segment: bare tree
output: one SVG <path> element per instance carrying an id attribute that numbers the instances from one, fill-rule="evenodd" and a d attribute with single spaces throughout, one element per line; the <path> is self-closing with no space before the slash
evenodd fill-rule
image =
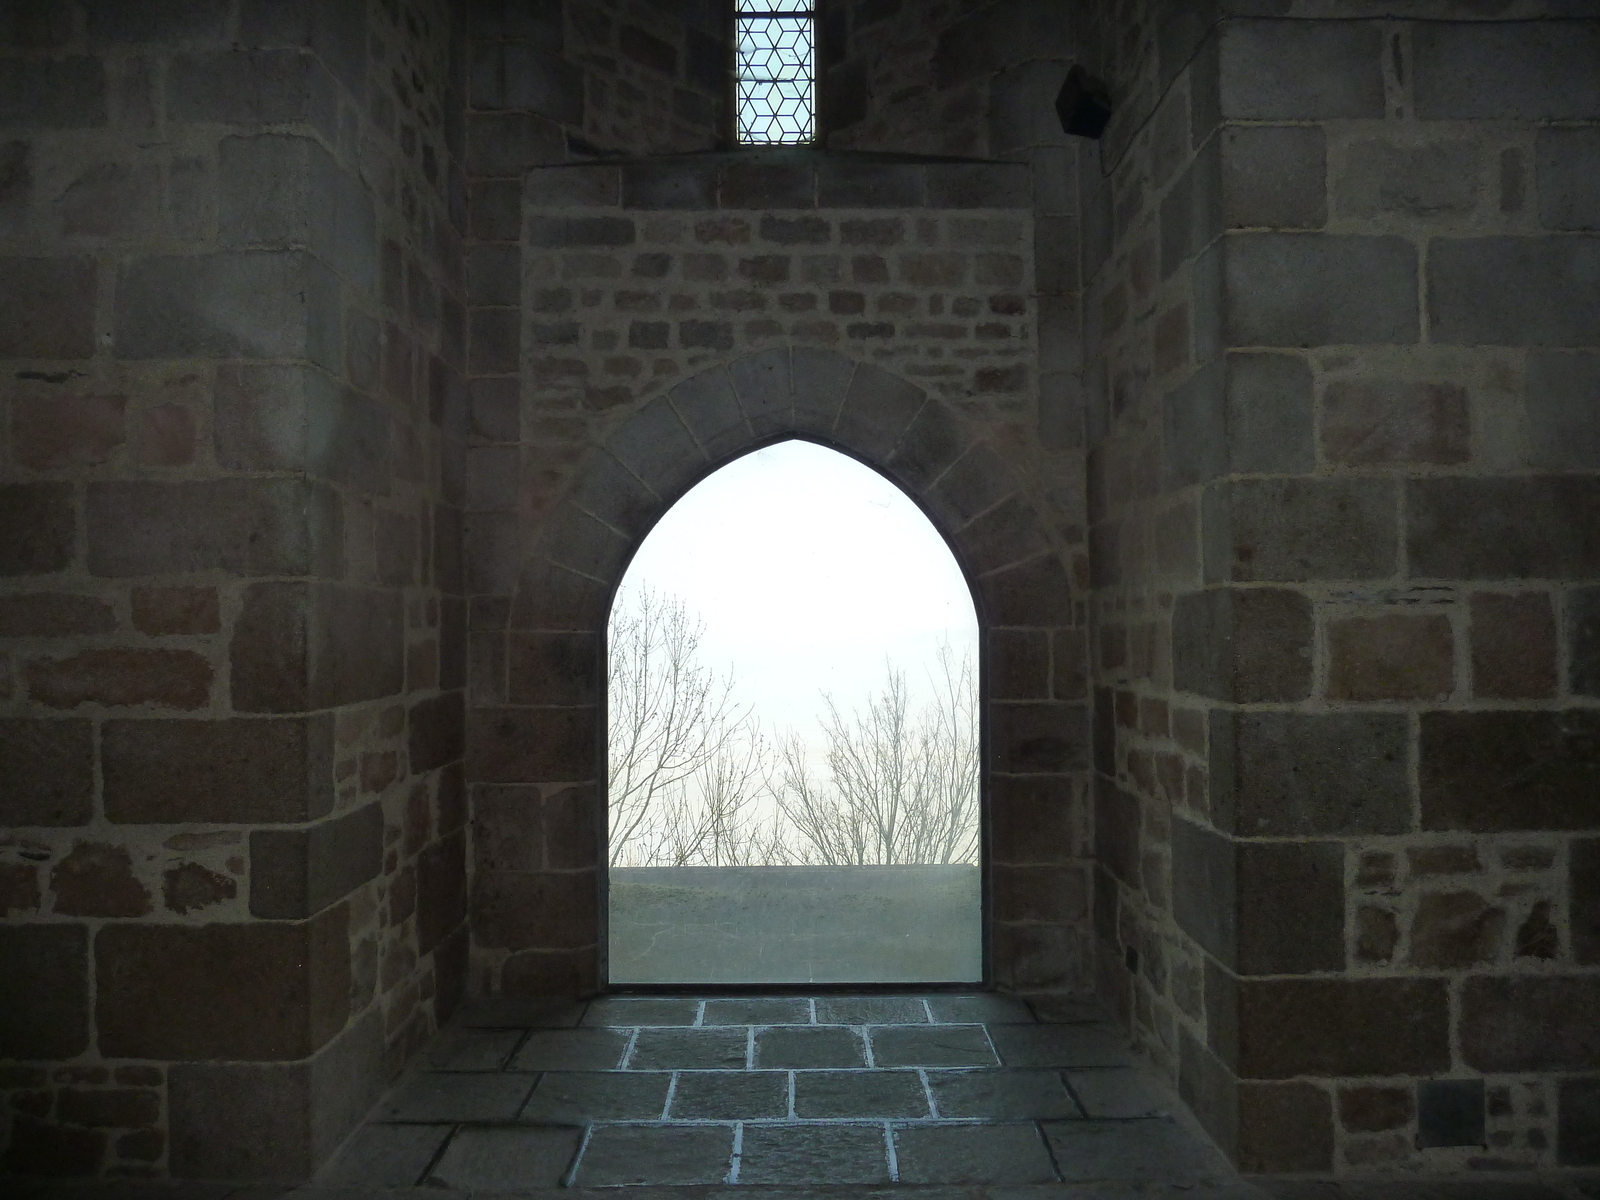
<path id="1" fill-rule="evenodd" d="M 956 663 L 947 643 L 940 647 L 933 699 L 913 717 L 904 672 L 887 665 L 884 689 L 846 719 L 833 698 L 825 695 L 826 713 L 822 719 L 829 781 L 825 784 L 811 775 L 803 743 L 793 735 L 784 741 L 777 803 L 802 843 L 796 854 L 802 861 L 842 865 L 976 862 L 978 846 L 978 742 L 975 676 L 970 655 Z"/>
<path id="2" fill-rule="evenodd" d="M 732 675 L 720 676 L 697 660 L 704 623 L 689 616 L 681 600 L 643 589 L 619 596 L 612 613 L 609 634 L 609 855 L 611 865 L 741 865 L 762 862 L 784 852 L 782 832 L 773 821 L 761 822 L 762 798 L 769 794 L 770 751 L 750 713 L 736 704 Z"/>

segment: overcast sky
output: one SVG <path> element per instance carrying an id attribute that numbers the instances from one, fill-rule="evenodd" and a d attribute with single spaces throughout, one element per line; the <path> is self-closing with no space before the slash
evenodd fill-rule
<path id="1" fill-rule="evenodd" d="M 643 585 L 680 597 L 705 620 L 701 660 L 721 672 L 733 668 L 741 697 L 752 705 L 769 735 L 789 726 L 811 738 L 823 691 L 831 691 L 847 710 L 881 686 L 886 655 L 905 668 L 913 689 L 923 682 L 940 637 L 976 655 L 977 626 L 968 586 L 943 540 L 914 504 L 885 478 L 841 454 L 805 441 L 788 441 L 745 456 L 707 478 L 671 508 L 641 546 L 624 579 L 623 590 Z"/>

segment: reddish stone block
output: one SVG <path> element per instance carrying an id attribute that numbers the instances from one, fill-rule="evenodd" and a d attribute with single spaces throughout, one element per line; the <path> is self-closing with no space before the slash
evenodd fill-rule
<path id="1" fill-rule="evenodd" d="M 109 648 L 84 651 L 67 659 L 31 659 L 23 669 L 31 699 L 52 708 L 71 708 L 86 703 L 116 706 L 152 703 L 182 709 L 202 708 L 209 702 L 213 670 L 208 660 L 189 650 Z"/>
<path id="2" fill-rule="evenodd" d="M 1456 384 L 1379 380 L 1368 382 L 1334 382 L 1325 389 L 1322 411 L 1322 441 L 1331 461 L 1355 465 L 1406 463 L 1452 464 L 1466 462 L 1470 456 L 1470 431 L 1466 390 Z"/>
<path id="3" fill-rule="evenodd" d="M 0 1056 L 11 1060 L 71 1059 L 89 1047 L 88 933 L 82 925 L 52 923 L 25 925 L 0 925 Z"/>
<path id="4" fill-rule="evenodd" d="M 125 440 L 125 395 L 81 395 L 54 397 L 19 396 L 12 401 L 12 451 L 19 464 L 38 470 L 54 470 L 101 465 L 109 461 Z"/>
<path id="5" fill-rule="evenodd" d="M 1050 652 L 1050 635 L 1046 630 L 996 629 L 989 631 L 987 641 L 990 697 L 994 699 L 1049 699 Z"/>
<path id="6" fill-rule="evenodd" d="M 1488 1072 L 1555 1071 L 1593 1071 L 1600 1068 L 1600 1026 L 1592 1017 L 1600 1008 L 1600 976 L 1504 976 L 1470 975 L 1463 983 L 1459 1036 L 1463 1061 L 1473 1069 Z"/>
<path id="7" fill-rule="evenodd" d="M 39 908 L 41 901 L 37 867 L 30 863 L 0 863 L 0 919 L 14 913 L 26 913 L 35 911 Z"/>
<path id="8" fill-rule="evenodd" d="M 51 871 L 50 887 L 55 894 L 54 911 L 65 915 L 105 917 L 138 917 L 148 913 L 152 906 L 150 893 L 133 875 L 130 854 L 125 847 L 80 841 Z"/>
<path id="9" fill-rule="evenodd" d="M 1442 845 L 1438 846 L 1409 847 L 1406 851 L 1407 868 L 1412 876 L 1424 876 L 1481 873 L 1482 867 L 1475 847 L 1471 845 Z"/>
<path id="10" fill-rule="evenodd" d="M 1041 703 L 991 704 L 992 768 L 999 772 L 1020 774 L 1057 773 L 1089 766 L 1089 741 L 1088 712 L 1082 704 Z"/>
<path id="11" fill-rule="evenodd" d="M 482 709 L 472 711 L 467 718 L 467 769 L 472 778 L 488 782 L 574 782 L 596 778 L 598 747 L 595 709 L 587 707 L 574 708 Z"/>
<path id="12" fill-rule="evenodd" d="M 64 1088 L 58 1093 L 56 1116 L 62 1123 L 93 1128 L 114 1128 L 133 1129 L 156 1125 L 160 1118 L 160 1096 L 154 1091 L 121 1088 L 115 1089 L 84 1089 Z"/>
<path id="13" fill-rule="evenodd" d="M 136 587 L 131 590 L 132 619 L 136 629 L 153 636 L 176 634 L 210 634 L 220 631 L 220 621 L 218 595 L 213 587 Z"/>
<path id="14" fill-rule="evenodd" d="M 316 914 L 346 896 L 356 887 L 379 875 L 382 865 L 382 841 L 384 825 L 381 802 L 376 802 L 302 830 L 260 830 L 250 833 L 250 912 L 256 917 L 296 919 Z"/>
<path id="15" fill-rule="evenodd" d="M 542 870 L 545 865 L 541 789 L 530 785 L 477 785 L 473 793 L 473 820 L 475 869 L 480 872 L 526 872 Z"/>
<path id="16" fill-rule="evenodd" d="M 102 765 L 106 816 L 112 821 L 130 823 L 244 822 L 290 823 L 315 819 L 329 811 L 333 801 L 333 722 L 330 715 L 306 717 L 210 720 L 144 719 L 107 721 L 102 730 Z"/>
<path id="17" fill-rule="evenodd" d="M 1392 957 L 1399 940 L 1399 928 L 1396 915 L 1391 910 L 1369 906 L 1363 906 L 1356 911 L 1356 942 L 1354 954 L 1357 961 L 1367 963 L 1388 963 Z"/>
<path id="18" fill-rule="evenodd" d="M 598 938 L 598 901 L 595 875 L 591 871 L 555 873 L 480 873 L 474 881 L 472 900 L 473 927 L 476 940 L 483 946 L 516 949 L 569 949 L 595 944 Z"/>
<path id="19" fill-rule="evenodd" d="M 1338 1093 L 1338 1109 L 1341 1125 L 1347 1132 L 1379 1132 L 1406 1127 L 1416 1112 L 1412 1089 L 1404 1087 L 1369 1085 L 1340 1086 Z"/>
<path id="20" fill-rule="evenodd" d="M 349 1014 L 350 966 L 347 911 L 340 906 L 309 922 L 191 926 L 107 925 L 96 935 L 97 1023 L 101 1051 L 110 1056 L 195 1061 L 216 1060 L 255 1061 L 300 1059 L 310 1055 L 344 1028 Z"/>
<path id="21" fill-rule="evenodd" d="M 0 827 L 44 826 L 67 827 L 86 824 L 93 812 L 94 774 L 93 730 L 90 721 L 74 719 L 42 720 L 0 720 Z"/>
<path id="22" fill-rule="evenodd" d="M 598 636 L 586 633 L 512 633 L 508 639 L 508 695 L 510 703 L 520 705 L 594 704 L 597 681 L 603 678 Z"/>
<path id="23" fill-rule="evenodd" d="M 1412 923 L 1409 957 L 1410 966 L 1427 969 L 1457 968 L 1493 961 L 1497 958 L 1506 922 L 1506 912 L 1471 891 L 1426 893 L 1420 900 Z"/>
<path id="24" fill-rule="evenodd" d="M 1237 1164 L 1244 1172 L 1329 1172 L 1333 1166 L 1334 1138 L 1331 1101 L 1325 1089 L 1309 1083 L 1240 1083 L 1238 1089 L 1238 1129 Z"/>
<path id="25" fill-rule="evenodd" d="M 1391 615 L 1331 620 L 1328 627 L 1329 666 L 1328 695 L 1330 699 L 1361 701 L 1447 698 L 1454 689 L 1453 640 L 1448 618 L 1441 616 Z"/>
<path id="26" fill-rule="evenodd" d="M 1470 596 L 1472 693 L 1475 697 L 1513 699 L 1545 698 L 1555 696 L 1557 685 L 1557 634 L 1549 593 L 1531 592 L 1515 594 L 1476 593 Z"/>
<path id="27" fill-rule="evenodd" d="M 100 1130 L 77 1129 L 45 1122 L 28 1115 L 18 1114 L 12 1118 L 11 1137 L 4 1156 L 0 1160 L 0 1171 L 7 1175 L 52 1177 L 56 1178 L 92 1176 L 99 1173 L 105 1156 L 106 1134 Z"/>
<path id="28" fill-rule="evenodd" d="M 0 359 L 86 359 L 94 353 L 96 265 L 92 258 L 8 257 L 0 260 Z"/>
<path id="29" fill-rule="evenodd" d="M 1442 979 L 1242 979 L 1238 981 L 1238 1073 L 1242 1079 L 1284 1079 L 1296 1076 L 1349 1077 L 1401 1074 L 1431 1075 L 1450 1069 L 1448 982 Z"/>
<path id="30" fill-rule="evenodd" d="M 132 442 L 134 456 L 143 465 L 157 467 L 183 466 L 193 461 L 196 447 L 196 432 L 194 416 L 186 406 L 160 403 L 137 415 Z"/>
<path id="31" fill-rule="evenodd" d="M 1600 712 L 1583 708 L 1563 711 L 1447 712 L 1423 713 L 1421 720 L 1419 773 L 1423 829 L 1485 831 L 1592 828 L 1595 819 L 1594 798 L 1600 791 Z"/>
<path id="32" fill-rule="evenodd" d="M 115 629 L 115 614 L 109 604 L 95 597 L 45 592 L 0 596 L 0 637 L 60 637 L 106 633 Z"/>
<path id="33" fill-rule="evenodd" d="M 990 781 L 990 851 L 994 861 L 1002 863 L 1060 863 L 1077 856 L 1082 817 L 1074 781 L 1060 777 L 1016 777 L 996 776 Z"/>
<path id="34" fill-rule="evenodd" d="M 254 583 L 246 591 L 230 645 L 232 698 L 236 710 L 246 712 L 286 712 L 328 707 L 396 694 L 403 689 L 402 647 L 405 634 L 402 595 L 390 590 L 346 588 L 326 583 Z"/>
<path id="35" fill-rule="evenodd" d="M 234 898 L 237 893 L 237 882 L 230 877 L 211 871 L 195 863 L 184 863 L 163 872 L 163 899 L 167 910 L 181 914 L 218 904 Z"/>
<path id="36" fill-rule="evenodd" d="M 6 513 L 6 520 L 0 523 L 0 577 L 50 573 L 62 570 L 72 562 L 76 544 L 73 485 L 64 483 L 0 485 L 0 512 Z"/>

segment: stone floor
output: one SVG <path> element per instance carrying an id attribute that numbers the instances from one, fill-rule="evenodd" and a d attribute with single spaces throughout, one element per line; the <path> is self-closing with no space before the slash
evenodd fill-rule
<path id="1" fill-rule="evenodd" d="M 1236 1186 L 1237 1178 L 1213 1147 L 1174 1114 L 1175 1103 L 1134 1068 L 1122 1037 L 1090 1010 L 1065 1007 L 1042 1013 L 1019 1000 L 992 995 L 726 998 L 612 998 L 556 1009 L 502 1002 L 475 1006 L 444 1034 L 324 1170 L 317 1184 L 490 1190 L 657 1185 L 1040 1185 L 1100 1182 Z"/>

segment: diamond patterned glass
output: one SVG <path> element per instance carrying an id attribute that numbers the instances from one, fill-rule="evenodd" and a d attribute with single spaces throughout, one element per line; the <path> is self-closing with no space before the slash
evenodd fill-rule
<path id="1" fill-rule="evenodd" d="M 743 144 L 798 144 L 812 141 L 815 137 L 814 14 L 798 0 L 740 0 L 737 27 L 738 141 Z"/>

